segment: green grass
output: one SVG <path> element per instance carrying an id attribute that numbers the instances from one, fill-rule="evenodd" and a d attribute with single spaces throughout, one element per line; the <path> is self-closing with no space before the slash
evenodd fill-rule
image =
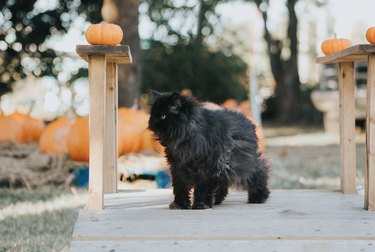
<path id="1" fill-rule="evenodd" d="M 60 210 L 31 215 L 25 214 L 13 217 L 7 217 L 0 222 L 0 251 L 68 251 L 71 237 L 76 219 L 78 215 L 78 209 L 65 209 Z M 0 190 L 0 210 L 8 205 L 24 202 L 32 202 L 47 201 L 59 196 L 64 192 L 54 189 L 47 191 L 38 191 L 28 192 L 24 190 L 8 191 L 10 190 Z"/>
<path id="2" fill-rule="evenodd" d="M 40 189 L 33 191 L 29 191 L 24 189 L 10 190 L 4 189 L 6 190 L 0 190 L 0 208 L 4 207 L 8 205 L 27 201 L 29 202 L 46 201 L 58 196 L 62 195 L 62 191 L 52 188 L 42 188 L 44 189 Z"/>

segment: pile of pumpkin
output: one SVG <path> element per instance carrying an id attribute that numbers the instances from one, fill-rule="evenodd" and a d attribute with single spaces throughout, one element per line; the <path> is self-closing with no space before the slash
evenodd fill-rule
<path id="1" fill-rule="evenodd" d="M 41 153 L 57 155 L 64 155 L 68 154 L 73 160 L 80 161 L 89 161 L 89 121 L 88 117 L 63 116 L 52 122 L 46 125 L 41 120 L 18 112 L 7 116 L 0 116 L 0 128 L 7 129 L 0 132 L 0 143 L 24 143 L 39 142 L 39 149 Z M 162 152 L 163 148 L 154 138 L 151 132 L 147 128 L 149 116 L 146 112 L 134 110 L 126 108 L 120 108 L 118 112 L 118 155 L 122 155 L 127 153 L 150 152 Z"/>

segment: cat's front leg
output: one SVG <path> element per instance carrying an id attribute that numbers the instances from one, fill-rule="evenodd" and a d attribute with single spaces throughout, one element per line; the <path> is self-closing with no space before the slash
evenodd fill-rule
<path id="1" fill-rule="evenodd" d="M 170 209 L 191 209 L 190 192 L 192 187 L 188 181 L 188 180 L 185 175 L 175 171 L 174 172 L 172 168 L 172 180 L 174 196 L 174 200 L 169 206 Z"/>
<path id="2" fill-rule="evenodd" d="M 195 209 L 205 209 L 212 208 L 213 204 L 214 196 L 214 185 L 211 183 L 204 183 L 200 182 L 202 183 L 197 183 L 194 189 L 194 202 L 192 208 Z"/>

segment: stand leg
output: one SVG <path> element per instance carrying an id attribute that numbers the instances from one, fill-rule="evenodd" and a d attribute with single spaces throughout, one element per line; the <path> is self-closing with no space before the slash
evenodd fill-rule
<path id="1" fill-rule="evenodd" d="M 365 180 L 365 209 L 370 210 L 375 210 L 375 99 L 375 54 L 369 54 L 368 65 L 367 88 L 367 101 L 366 136 L 366 157 Z"/>
<path id="2" fill-rule="evenodd" d="M 89 89 L 90 111 L 89 119 L 90 137 L 89 183 L 89 194 L 88 203 L 86 209 L 89 210 L 99 210 L 103 209 L 103 168 L 105 164 L 105 142 L 106 136 L 105 121 L 105 107 L 106 97 L 105 93 L 106 91 L 105 87 L 106 81 L 106 60 L 104 55 L 91 55 L 89 58 Z"/>
<path id="3" fill-rule="evenodd" d="M 341 159 L 341 191 L 345 194 L 352 194 L 356 193 L 356 186 L 355 182 L 356 176 L 356 159 L 355 126 L 355 96 L 354 89 L 355 85 L 354 74 L 354 62 L 345 62 L 339 64 L 340 72 L 339 80 L 340 104 L 340 137 Z"/>
<path id="4" fill-rule="evenodd" d="M 117 141 L 117 65 L 114 63 L 107 63 L 106 70 L 106 112 L 106 119 L 105 124 L 108 141 L 105 142 L 105 154 L 104 175 L 104 193 L 117 193 L 117 158 L 118 154 Z"/>

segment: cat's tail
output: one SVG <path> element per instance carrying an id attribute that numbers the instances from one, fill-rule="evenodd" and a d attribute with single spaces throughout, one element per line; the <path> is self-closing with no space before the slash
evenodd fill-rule
<path id="1" fill-rule="evenodd" d="M 262 155 L 260 153 L 259 156 L 257 160 L 257 168 L 255 172 L 251 174 L 247 181 L 248 199 L 248 203 L 264 203 L 267 199 L 269 196 L 270 192 L 268 188 L 268 182 L 269 174 L 271 170 L 271 164 L 269 160 Z"/>

